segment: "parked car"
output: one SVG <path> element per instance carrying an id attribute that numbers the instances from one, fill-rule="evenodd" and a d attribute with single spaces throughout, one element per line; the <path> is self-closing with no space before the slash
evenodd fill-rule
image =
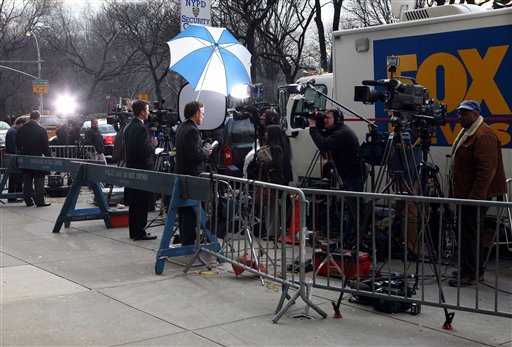
<path id="1" fill-rule="evenodd" d="M 0 122 L 0 147 L 4 147 L 5 146 L 5 142 L 6 134 L 8 130 L 10 127 L 8 123 L 1 121 Z"/>
<path id="2" fill-rule="evenodd" d="M 244 161 L 246 155 L 254 147 L 254 126 L 249 119 L 233 115 L 226 116 L 223 126 L 213 132 L 212 137 L 220 143 L 215 155 L 218 173 L 242 178 Z"/>
<path id="3" fill-rule="evenodd" d="M 98 127 L 99 131 L 102 136 L 105 149 L 105 155 L 106 159 L 110 162 L 112 158 L 113 149 L 114 149 L 115 140 L 117 133 L 113 126 L 111 124 L 107 124 L 105 120 L 98 120 Z M 81 138 L 85 140 L 85 134 L 87 130 L 91 127 L 91 121 L 85 121 L 82 126 L 80 134 Z"/>

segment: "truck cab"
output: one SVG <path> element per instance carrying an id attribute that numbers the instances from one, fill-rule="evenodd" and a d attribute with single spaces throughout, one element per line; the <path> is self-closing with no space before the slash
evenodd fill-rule
<path id="1" fill-rule="evenodd" d="M 313 160 L 317 149 L 309 134 L 309 130 L 305 121 L 304 116 L 308 111 L 308 101 L 316 109 L 323 111 L 332 107 L 332 103 L 321 96 L 310 88 L 304 88 L 305 84 L 314 82 L 315 87 L 332 98 L 333 94 L 333 73 L 324 74 L 307 76 L 298 79 L 295 84 L 286 85 L 279 88 L 279 107 L 283 121 L 283 125 L 289 138 L 292 151 L 292 166 L 295 182 L 300 182 L 303 177 L 308 173 L 308 169 Z M 309 175 L 312 177 L 320 177 L 320 163 L 317 163 Z"/>
<path id="2" fill-rule="evenodd" d="M 292 166 L 297 183 L 300 176 L 304 176 L 317 149 L 310 137 L 308 130 L 298 126 L 297 118 L 304 110 L 304 100 L 309 100 L 320 110 L 334 107 L 324 98 L 318 97 L 314 91 L 306 89 L 304 95 L 300 95 L 298 86 L 314 79 L 316 87 L 323 90 L 333 99 L 359 114 L 380 125 L 382 130 L 386 130 L 389 118 L 381 102 L 371 104 L 354 101 L 354 87 L 361 85 L 363 80 L 379 80 L 388 78 L 387 58 L 394 55 L 400 59 L 396 75 L 409 77 L 428 89 L 430 98 L 447 105 L 447 123 L 436 127 L 430 154 L 431 160 L 440 167 L 441 176 L 446 176 L 449 162 L 447 156 L 461 127 L 457 120 L 456 107 L 465 99 L 478 100 L 482 105 L 482 114 L 501 142 L 505 169 L 507 177 L 512 177 L 512 81 L 509 68 L 512 63 L 511 37 L 512 33 L 512 9 L 484 10 L 476 5 L 449 5 L 401 12 L 401 22 L 370 27 L 338 31 L 333 33 L 333 74 L 302 77 L 296 84 L 284 86 L 279 89 L 279 104 L 284 126 L 290 139 L 292 150 Z M 358 136 L 360 143 L 365 140 L 369 128 L 366 123 L 345 112 L 345 122 Z M 319 176 L 318 164 L 312 176 Z"/>

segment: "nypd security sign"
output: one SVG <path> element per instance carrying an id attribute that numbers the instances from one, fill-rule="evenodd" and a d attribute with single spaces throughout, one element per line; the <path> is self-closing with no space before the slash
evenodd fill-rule
<path id="1" fill-rule="evenodd" d="M 181 31 L 185 30 L 190 24 L 194 24 L 211 26 L 210 3 L 211 0 L 181 0 L 181 15 L 180 19 L 181 25 Z"/>

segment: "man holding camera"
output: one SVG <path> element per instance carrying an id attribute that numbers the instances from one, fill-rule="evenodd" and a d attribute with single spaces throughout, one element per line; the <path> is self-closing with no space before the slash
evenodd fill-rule
<path id="1" fill-rule="evenodd" d="M 329 160 L 333 160 L 336 171 L 333 175 L 339 175 L 342 181 L 344 190 L 355 191 L 362 191 L 364 182 L 364 170 L 360 155 L 360 149 L 357 137 L 353 130 L 344 124 L 343 119 L 343 114 L 338 109 L 331 109 L 326 111 L 323 121 L 324 129 L 320 130 L 317 126 L 317 121 L 313 118 L 309 118 L 309 127 L 310 135 L 313 141 L 322 154 L 327 156 Z"/>
<path id="2" fill-rule="evenodd" d="M 124 130 L 124 143 L 126 163 L 126 167 L 135 169 L 152 170 L 154 166 L 154 154 L 155 140 L 150 137 L 149 132 L 144 123 L 148 118 L 149 114 L 149 106 L 145 101 L 138 100 L 133 102 L 132 107 L 134 117 Z M 129 230 L 130 238 L 135 241 L 142 240 L 152 240 L 157 237 L 145 232 L 145 228 L 147 221 L 148 212 L 152 198 L 153 193 L 130 188 L 125 188 L 125 200 L 129 206 Z"/>
<path id="3" fill-rule="evenodd" d="M 184 112 L 185 121 L 178 128 L 176 136 L 176 160 L 175 173 L 183 175 L 197 176 L 205 169 L 205 165 L 212 151 L 203 147 L 200 130 L 197 127 L 202 123 L 204 116 L 204 108 L 202 102 L 194 101 L 185 105 Z M 194 207 L 178 207 L 180 230 L 180 236 L 182 245 L 193 245 L 195 241 L 195 232 L 197 219 Z"/>
<path id="4" fill-rule="evenodd" d="M 463 128 L 457 136 L 452 147 L 452 188 L 451 197 L 463 199 L 488 200 L 501 196 L 506 193 L 506 184 L 501 149 L 501 144 L 492 129 L 485 123 L 483 118 L 480 114 L 480 103 L 472 100 L 464 100 L 458 108 L 459 119 Z M 472 285 L 475 281 L 484 278 L 484 258 L 477 240 L 482 239 L 476 234 L 482 231 L 487 207 L 461 205 L 460 210 L 461 236 L 459 248 L 461 253 L 460 274 L 456 274 L 456 278 L 449 281 L 449 285 L 455 287 Z M 477 256 L 477 248 L 481 254 Z M 478 269 L 478 277 L 475 276 Z"/>

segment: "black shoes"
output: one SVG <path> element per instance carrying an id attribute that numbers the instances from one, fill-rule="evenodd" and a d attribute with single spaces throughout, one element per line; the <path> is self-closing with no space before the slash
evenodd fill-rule
<path id="1" fill-rule="evenodd" d="M 157 236 L 153 235 L 149 234 L 151 233 L 146 233 L 146 234 L 140 237 L 133 238 L 132 237 L 133 241 L 146 240 L 153 240 L 157 239 Z"/>
<path id="2" fill-rule="evenodd" d="M 43 203 L 41 204 L 37 204 L 36 207 L 44 207 L 51 206 L 51 203 Z"/>

